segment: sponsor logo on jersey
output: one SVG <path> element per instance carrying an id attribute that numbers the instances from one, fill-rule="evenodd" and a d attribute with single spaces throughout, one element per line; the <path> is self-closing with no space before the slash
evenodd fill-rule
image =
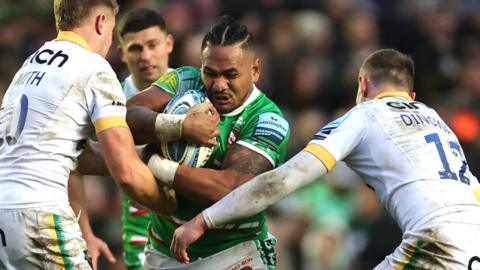
<path id="1" fill-rule="evenodd" d="M 126 106 L 125 103 L 124 103 L 120 101 L 112 101 L 112 106 L 118 106 L 125 107 Z"/>
<path id="2" fill-rule="evenodd" d="M 282 117 L 275 113 L 269 112 L 268 113 L 264 113 L 260 115 L 257 125 L 255 128 L 253 136 L 258 137 L 263 137 L 267 139 L 271 142 L 279 146 L 287 134 L 289 129 L 289 125 L 287 121 Z"/>
<path id="3" fill-rule="evenodd" d="M 61 50 L 54 52 L 53 50 L 47 49 L 43 49 L 43 50 L 35 52 L 30 58 L 30 63 L 33 63 L 33 61 L 38 62 L 36 63 L 43 64 L 52 65 L 55 60 L 57 60 L 56 64 L 57 64 L 58 67 L 62 67 L 68 60 L 69 58 L 70 57 Z M 25 65 L 27 62 L 26 60 Z"/>

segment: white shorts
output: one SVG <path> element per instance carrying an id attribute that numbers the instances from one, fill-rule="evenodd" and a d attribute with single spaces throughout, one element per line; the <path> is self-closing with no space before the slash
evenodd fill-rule
<path id="1" fill-rule="evenodd" d="M 187 265 L 180 263 L 173 258 L 165 255 L 156 250 L 154 247 L 148 244 L 145 249 L 145 254 L 146 256 L 144 264 L 145 270 L 213 270 L 267 270 L 269 269 L 264 263 L 254 241 L 253 241 L 244 242 L 235 246 L 205 258 L 200 259 Z"/>
<path id="2" fill-rule="evenodd" d="M 86 244 L 82 237 L 80 229 L 73 211 L 67 204 L 66 206 L 55 206 L 21 209 L 0 209 L 0 269 L 14 270 L 15 269 L 27 270 L 48 269 L 73 269 L 90 270 L 91 268 L 87 254 Z"/>
<path id="3" fill-rule="evenodd" d="M 450 223 L 444 223 L 436 225 L 430 225 L 429 227 L 413 231 L 405 232 L 401 243 L 392 254 L 386 257 L 374 270 L 407 269 L 448 269 L 454 270 L 458 269 L 467 270 L 480 270 L 480 224 Z"/>

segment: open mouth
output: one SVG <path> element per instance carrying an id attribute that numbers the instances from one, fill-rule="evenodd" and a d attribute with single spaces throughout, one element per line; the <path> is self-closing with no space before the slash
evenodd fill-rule
<path id="1" fill-rule="evenodd" d="M 226 95 L 214 95 L 213 98 L 214 101 L 219 104 L 225 104 L 229 102 L 230 101 L 230 97 Z"/>

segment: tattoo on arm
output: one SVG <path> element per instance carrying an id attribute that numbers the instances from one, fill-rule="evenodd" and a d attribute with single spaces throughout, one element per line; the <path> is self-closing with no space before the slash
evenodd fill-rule
<path id="1" fill-rule="evenodd" d="M 264 157 L 260 154 L 249 149 L 239 144 L 235 144 L 230 147 L 227 155 L 224 160 L 222 167 L 222 169 L 230 169 L 243 174 L 256 175 L 260 174 L 269 170 L 273 169 L 272 164 Z"/>

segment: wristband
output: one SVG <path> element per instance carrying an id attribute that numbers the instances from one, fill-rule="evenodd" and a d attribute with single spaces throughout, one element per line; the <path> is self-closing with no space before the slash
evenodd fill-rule
<path id="1" fill-rule="evenodd" d="M 175 115 L 158 113 L 155 122 L 155 132 L 158 139 L 163 142 L 167 142 L 175 140 L 180 139 L 182 135 L 182 129 L 183 123 L 187 115 Z"/>
<path id="2" fill-rule="evenodd" d="M 154 154 L 149 160 L 147 165 L 152 172 L 156 179 L 158 180 L 163 184 L 170 186 L 172 185 L 177 169 L 179 165 L 178 163 L 165 159 L 161 158 L 158 154 Z"/>

